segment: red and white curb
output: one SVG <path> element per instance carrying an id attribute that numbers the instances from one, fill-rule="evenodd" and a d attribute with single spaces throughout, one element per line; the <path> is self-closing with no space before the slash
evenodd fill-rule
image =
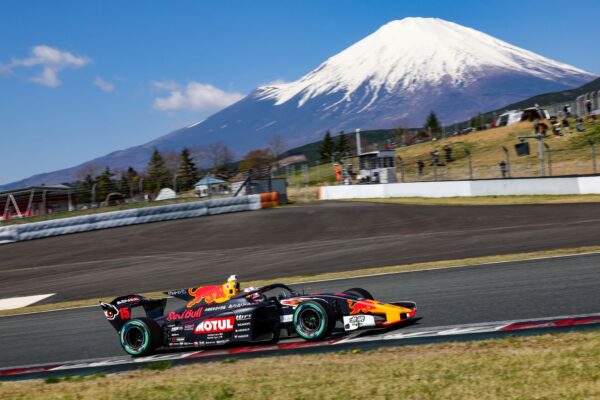
<path id="1" fill-rule="evenodd" d="M 350 336 L 317 342 L 293 341 L 282 342 L 271 345 L 259 345 L 208 350 L 201 350 L 153 355 L 153 356 L 133 358 L 127 356 L 122 357 L 59 363 L 13 368 L 0 370 L 0 377 L 14 376 L 47 372 L 97 368 L 131 364 L 137 364 L 161 361 L 168 361 L 183 360 L 217 356 L 233 356 L 241 354 L 258 353 L 267 353 L 273 351 L 281 351 L 334 346 L 344 344 L 375 342 L 380 342 L 384 343 L 388 341 L 419 338 L 423 339 L 475 334 L 502 332 L 506 333 L 539 329 L 582 326 L 600 324 L 600 313 L 591 314 L 522 320 L 504 321 L 417 329 L 404 332 L 383 334 L 362 337 Z"/>

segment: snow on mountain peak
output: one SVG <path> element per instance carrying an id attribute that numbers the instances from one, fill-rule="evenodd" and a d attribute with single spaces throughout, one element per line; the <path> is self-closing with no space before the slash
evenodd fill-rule
<path id="1" fill-rule="evenodd" d="M 337 102 L 350 101 L 353 93 L 364 86 L 371 97 L 366 107 L 375 102 L 382 92 L 414 92 L 428 85 L 437 85 L 443 82 L 449 83 L 453 86 L 465 86 L 475 81 L 477 77 L 492 70 L 514 72 L 546 79 L 559 80 L 574 75 L 589 75 L 591 80 L 595 75 L 566 64 L 560 63 L 512 45 L 479 31 L 437 18 L 410 17 L 389 22 L 370 35 L 327 60 L 315 69 L 297 81 L 283 84 L 259 87 L 257 94 L 259 99 L 274 99 L 276 105 L 284 104 L 299 95 L 298 108 L 310 99 L 324 94 L 343 93 L 343 97 Z"/>

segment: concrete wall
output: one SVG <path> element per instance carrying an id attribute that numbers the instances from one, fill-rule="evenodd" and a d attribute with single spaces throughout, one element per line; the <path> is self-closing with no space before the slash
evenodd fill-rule
<path id="1" fill-rule="evenodd" d="M 516 195 L 572 194 L 600 194 L 600 176 L 588 176 L 584 177 L 561 177 L 513 179 L 459 181 L 429 182 L 402 183 L 388 184 L 324 186 L 320 188 L 320 199 L 327 200 L 358 198 L 422 197 L 458 197 L 481 196 Z"/>
<path id="2" fill-rule="evenodd" d="M 151 207 L 109 212 L 31 223 L 27 223 L 0 227 L 0 244 L 68 234 L 145 223 L 188 218 L 234 212 L 256 210 L 261 209 L 261 200 L 260 195 L 242 196 Z"/>

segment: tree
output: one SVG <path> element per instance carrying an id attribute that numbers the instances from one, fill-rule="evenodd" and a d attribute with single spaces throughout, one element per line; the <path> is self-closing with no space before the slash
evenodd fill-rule
<path id="1" fill-rule="evenodd" d="M 246 154 L 244 159 L 239 166 L 240 170 L 247 170 L 251 169 L 255 172 L 255 176 L 259 176 L 268 175 L 268 169 L 273 163 L 275 159 L 273 154 L 270 149 L 255 149 Z"/>
<path id="2" fill-rule="evenodd" d="M 96 179 L 96 201 L 99 202 L 105 201 L 106 197 L 112 192 L 116 190 L 116 186 L 113 178 L 115 175 L 108 166 L 104 170 Z"/>
<path id="3" fill-rule="evenodd" d="M 279 160 L 280 157 L 283 153 L 285 149 L 286 145 L 285 141 L 282 136 L 278 134 L 274 134 L 269 138 L 268 147 L 268 148 L 272 154 L 276 161 Z"/>
<path id="4" fill-rule="evenodd" d="M 179 190 L 187 191 L 193 189 L 198 177 L 197 172 L 197 168 L 192 158 L 190 151 L 186 146 L 181 150 L 180 156 L 179 169 L 177 175 L 177 185 Z"/>
<path id="5" fill-rule="evenodd" d="M 427 118 L 423 128 L 427 131 L 434 135 L 435 135 L 441 132 L 441 126 L 439 121 L 436 115 L 433 111 L 431 111 Z"/>
<path id="6" fill-rule="evenodd" d="M 206 156 L 209 161 L 212 173 L 216 176 L 227 178 L 231 172 L 228 167 L 232 162 L 234 157 L 232 152 L 226 144 L 222 140 L 214 143 L 209 144 L 206 152 Z"/>
<path id="7" fill-rule="evenodd" d="M 171 174 L 166 165 L 165 161 L 159 151 L 155 148 L 149 161 L 147 168 L 147 177 L 144 182 L 144 187 L 151 192 L 158 192 L 162 188 L 171 185 Z"/>
<path id="8" fill-rule="evenodd" d="M 335 149 L 335 145 L 333 140 L 329 131 L 327 131 L 323 140 L 321 143 L 319 151 L 320 155 L 320 160 L 324 162 L 330 161 L 331 157 L 334 153 Z"/>
<path id="9" fill-rule="evenodd" d="M 335 150 L 338 154 L 343 155 L 345 155 L 349 153 L 351 148 L 350 143 L 346 134 L 344 134 L 344 131 L 341 131 L 337 139 L 337 144 L 336 142 Z"/>

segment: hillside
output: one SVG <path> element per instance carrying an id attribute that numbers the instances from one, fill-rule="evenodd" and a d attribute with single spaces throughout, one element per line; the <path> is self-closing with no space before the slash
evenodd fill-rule
<path id="1" fill-rule="evenodd" d="M 473 179 L 501 178 L 501 172 L 498 164 L 505 159 L 505 153 L 502 147 L 506 147 L 509 153 L 512 177 L 537 176 L 540 172 L 537 141 L 530 141 L 531 155 L 524 157 L 516 157 L 514 145 L 520 142 L 516 137 L 534 134 L 532 124 L 528 121 L 509 126 L 474 132 L 437 141 L 429 141 L 397 149 L 397 156 L 401 158 L 404 164 L 404 178 L 405 182 L 434 180 L 436 175 L 438 180 L 450 180 L 469 179 L 468 160 L 466 150 L 470 150 L 472 157 Z M 588 140 L 592 140 L 600 146 L 600 121 L 584 123 L 585 132 L 556 137 L 550 134 L 544 141 L 551 149 L 552 175 L 589 174 L 593 172 L 591 150 Z M 296 167 L 294 176 L 289 176 L 291 187 L 332 183 L 334 179 L 332 164 L 321 165 L 317 168 L 313 165 L 309 170 L 308 180 L 299 172 L 300 168 Z M 433 150 L 439 150 L 441 162 L 446 165 L 437 167 L 435 172 L 430 163 Z M 444 160 L 444 146 L 449 146 L 452 150 L 453 161 L 447 164 Z M 423 175 L 419 176 L 417 165 L 419 159 L 426 164 Z M 600 172 L 600 148 L 598 154 L 598 172 Z M 574 121 L 571 121 L 571 132 L 575 132 Z M 401 180 L 400 168 L 398 168 L 398 181 Z M 357 161 L 353 158 L 352 164 L 357 166 Z M 546 163 L 546 175 L 550 172 Z"/>

